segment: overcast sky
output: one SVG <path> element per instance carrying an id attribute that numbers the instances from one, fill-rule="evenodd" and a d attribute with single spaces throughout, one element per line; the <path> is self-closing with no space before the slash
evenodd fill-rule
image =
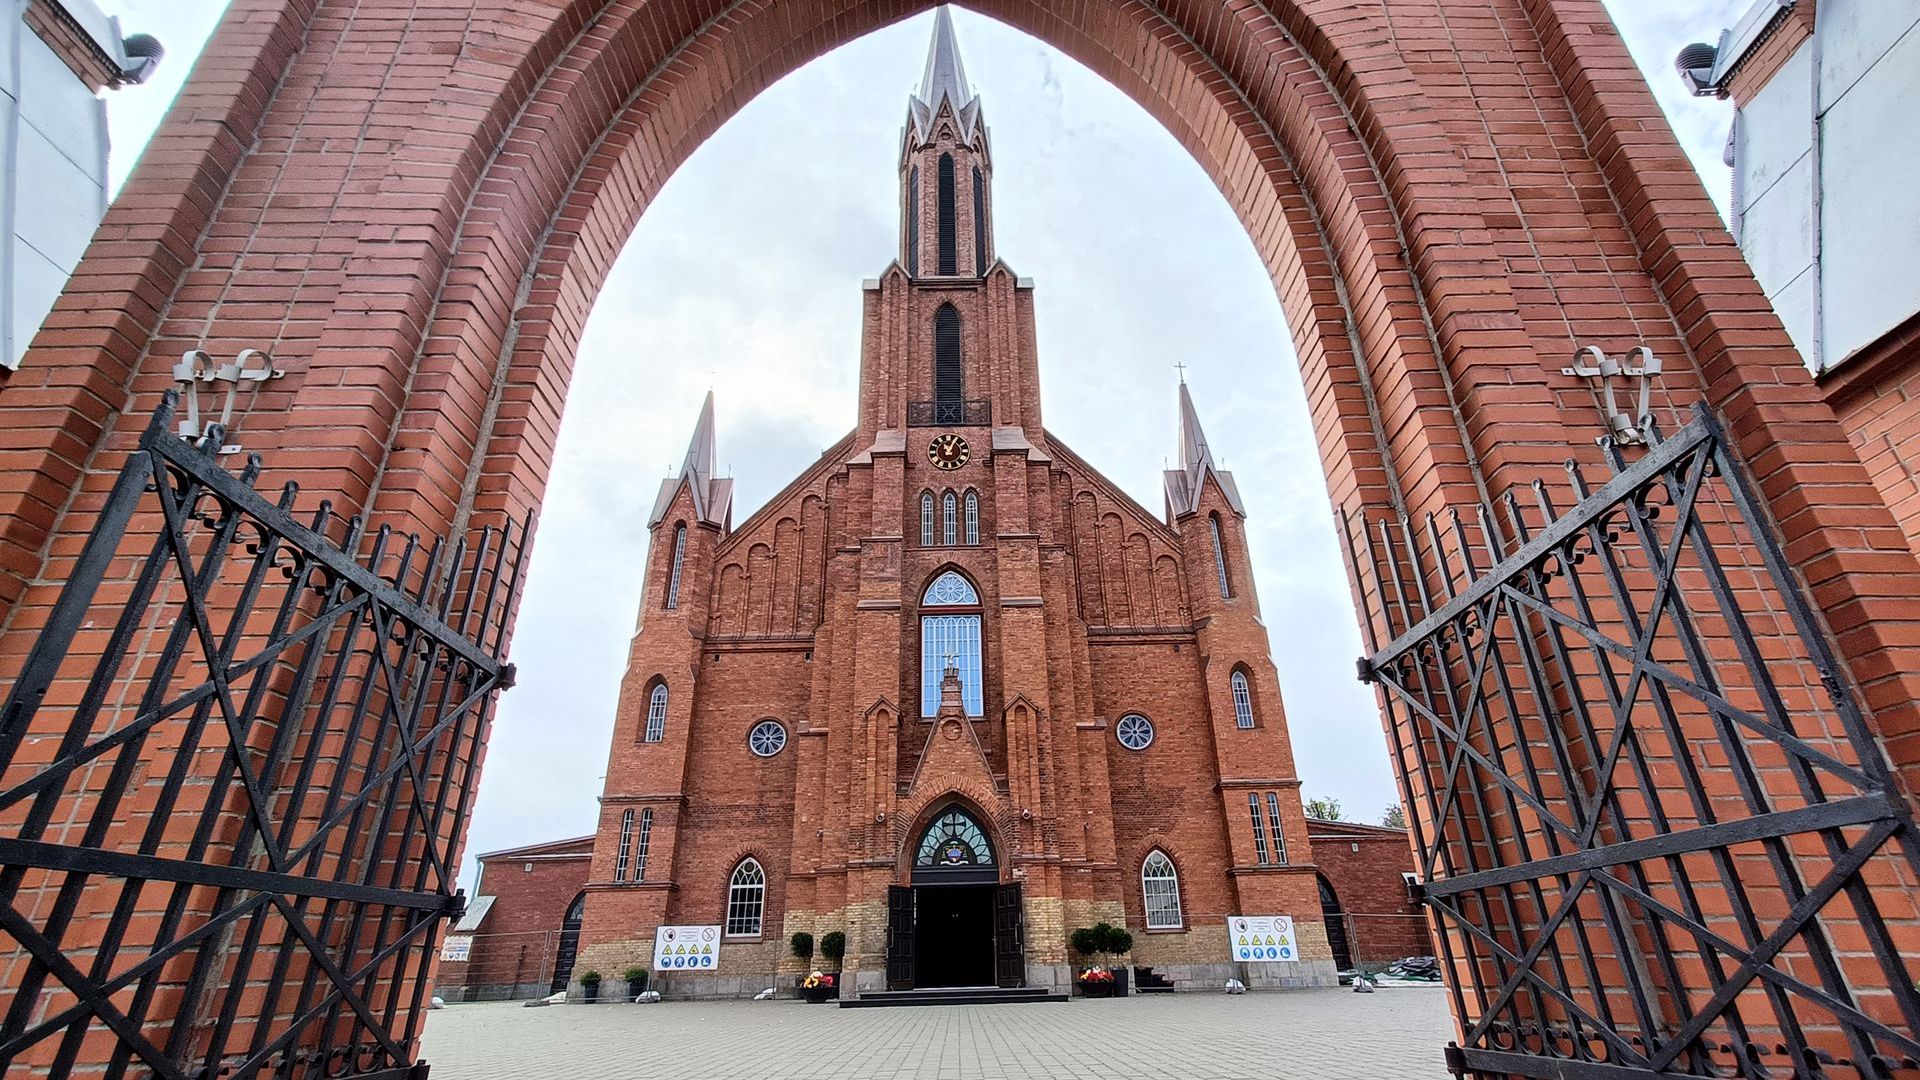
<path id="1" fill-rule="evenodd" d="M 800 69 L 755 99 L 691 157 L 648 210 L 598 299 L 582 345 L 512 651 L 520 683 L 502 698 L 468 853 L 592 832 L 617 690 L 642 584 L 648 512 L 659 480 L 680 462 L 702 394 L 716 388 L 720 462 L 736 479 L 735 521 L 742 520 L 853 425 L 861 278 L 877 276 L 894 256 L 897 140 L 908 92 L 922 71 L 931 13 L 871 34 Z M 1159 470 L 1175 448 L 1175 362 L 1183 362 L 1210 444 L 1245 496 L 1255 570 L 1305 794 L 1338 797 L 1350 818 L 1373 822 L 1397 799 L 1373 695 L 1352 676 L 1362 649 L 1288 334 L 1275 293 L 1245 233 L 1202 171 L 1155 121 L 1109 84 L 1041 41 L 962 9 L 955 18 L 964 58 L 994 140 L 997 249 L 1019 275 L 1034 277 L 1044 406 L 1049 429 L 1149 509 L 1160 512 Z M 1719 163 L 1730 107 L 1684 96 L 1669 61 L 1682 44 L 1715 38 L 1752 0 L 1609 0 L 1629 44 L 1715 198 L 1725 207 L 1728 171 Z M 110 95 L 114 180 L 124 177 L 225 5 L 211 0 L 98 0 L 130 32 L 154 32 L 169 50 L 152 83 Z"/>

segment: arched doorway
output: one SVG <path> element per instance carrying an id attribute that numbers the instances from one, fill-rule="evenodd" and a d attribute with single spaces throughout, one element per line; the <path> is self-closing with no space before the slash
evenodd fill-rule
<path id="1" fill-rule="evenodd" d="M 1325 875 L 1316 875 L 1322 913 L 1330 947 L 1337 967 L 1343 971 L 1353 969 L 1353 960 L 1346 916 L 1336 891 Z"/>
<path id="2" fill-rule="evenodd" d="M 237 13 L 114 209 L 17 377 L 0 386 L 0 423 L 17 448 L 0 470 L 14 512 L 0 517 L 0 614 L 49 611 L 179 357 L 180 339 L 273 344 L 288 378 L 240 409 L 243 437 L 275 481 L 293 478 L 334 513 L 433 536 L 520 518 L 539 504 L 580 327 L 615 251 L 665 177 L 740 103 L 810 57 L 924 5 L 558 3 L 539 8 L 481 0 L 445 15 L 446 50 L 389 30 L 402 2 L 256 2 Z M 1594 464 L 1605 427 L 1561 365 L 1574 344 L 1644 342 L 1666 361 L 1658 406 L 1707 398 L 1765 484 L 1739 494 L 1784 531 L 1792 561 L 1847 633 L 1807 686 L 1847 687 L 1846 663 L 1872 680 L 1872 713 L 1849 726 L 1911 733 L 1920 714 L 1920 651 L 1898 628 L 1920 597 L 1897 527 L 1700 192 L 1597 0 L 1391 0 L 1327 20 L 1313 3 L 1178 8 L 1100 0 L 1071 15 L 1039 0 L 990 0 L 986 9 L 1099 69 L 1175 131 L 1229 198 L 1281 289 L 1312 399 L 1330 498 L 1343 515 L 1439 516 L 1545 481 L 1538 498 L 1568 506 L 1580 492 L 1549 470 L 1568 455 Z M 1475 843 L 1458 801 L 1432 799 L 1437 776 L 1492 777 L 1472 811 L 1512 824 L 1502 799 L 1573 817 L 1602 804 L 1559 785 L 1529 791 L 1478 752 L 1432 763 L 1402 759 L 1410 813 L 1439 849 Z M 287 177 L 341 177 L 324 213 L 268 218 L 255 196 Z M 1454 934 L 1464 956 L 1527 952 L 1529 927 L 1469 925 Z M 1355 589 L 1362 621 L 1388 644 L 1397 634 L 1378 575 Z M 1543 710 L 1511 707 L 1507 685 L 1443 697 L 1440 707 L 1501 708 L 1531 724 Z M 1448 63 L 1454 30 L 1432 13 L 1458 7 L 1465 25 L 1500 18 L 1499 34 L 1472 28 L 1471 63 Z M 1515 1008 L 1543 1009 L 1540 994 L 1501 994 L 1498 958 L 1455 965 Z M 1912 1005 L 1906 979 L 1882 975 L 1861 1006 L 1899 1020 L 1887 1003 Z M 1 623 L 0 656 L 25 657 L 42 618 Z M 24 697 L 29 738 L 64 735 L 66 715 L 33 716 L 43 684 Z M 1667 1001 L 1705 989 L 1702 961 L 1674 963 Z M 1756 814 L 1762 838 L 1813 827 L 1816 814 Z M 418 995 L 408 975 L 377 986 L 372 1005 L 394 1011 Z M 1793 651 L 1797 630 L 1757 627 L 1754 656 Z M 1682 715 L 1688 746 L 1727 718 L 1719 706 Z M 1701 822 L 1678 786 L 1647 789 L 1685 824 Z M 369 77 L 338 93 L 321 76 L 347 56 Z M 1427 893 L 1436 909 L 1487 910 L 1437 881 Z M 1398 598 L 1479 575 L 1418 572 Z M 98 634 L 72 651 L 70 670 L 120 647 Z M 338 130 L 377 132 L 354 148 L 350 179 L 338 160 Z M 1913 739 L 1889 740 L 1894 767 L 1920 777 Z M 1541 147 L 1561 148 L 1521 185 L 1508 178 Z M 458 811 L 428 826 L 447 850 L 457 849 Z M 1768 909 L 1803 886 L 1753 882 Z M 423 919 L 397 948 L 430 948 L 434 923 Z M 1735 1028 L 1794 1028 L 1753 1008 Z M 1431 737 L 1436 707 L 1426 702 L 1407 727 Z M 1609 1043 L 1629 1061 L 1655 1032 Z M 1862 806 L 1904 807 L 1905 793 L 1877 791 Z M 1529 72 L 1524 100 L 1495 72 Z M 1590 821 L 1562 831 L 1582 844 L 1603 830 Z M 1748 1011 L 1735 992 L 1693 998 Z M 1700 829 L 1685 842 L 1710 846 L 1729 834 Z M 1595 878 L 1611 861 L 1570 853 Z M 1401 548 L 1418 563 L 1432 554 L 1412 537 Z M 1692 895 L 1662 902 L 1667 912 L 1695 910 Z M 1657 932 L 1628 926 L 1620 950 Z M 1690 956 L 1728 953 L 1703 936 Z M 159 532 L 145 510 L 134 538 Z M 1485 876 L 1458 889 L 1505 889 Z M 1682 1026 L 1690 1041 L 1718 1019 Z"/>
<path id="3" fill-rule="evenodd" d="M 909 884 L 891 888 L 888 945 L 888 989 L 898 990 L 952 987 L 1020 986 L 1024 980 L 1020 885 L 1000 883 L 1000 867 L 985 825 L 967 809 L 955 803 L 936 813 L 916 835 L 910 846 Z"/>
<path id="4" fill-rule="evenodd" d="M 558 993 L 566 990 L 570 983 L 578 951 L 580 933 L 583 924 L 586 895 L 583 891 L 572 902 L 566 912 L 555 954 L 555 963 L 549 993 Z"/>

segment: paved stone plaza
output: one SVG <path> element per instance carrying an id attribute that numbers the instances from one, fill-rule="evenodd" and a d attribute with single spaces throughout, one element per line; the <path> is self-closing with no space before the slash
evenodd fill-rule
<path id="1" fill-rule="evenodd" d="M 525 1008 L 517 1003 L 460 1004 L 428 1015 L 423 1052 L 434 1080 L 556 1077 L 571 1080 L 764 1080 L 1057 1080 L 1124 1076 L 1205 1080 L 1442 1080 L 1441 1049 L 1453 1034 L 1443 990 L 1420 987 L 1357 995 L 1345 990 L 1275 992 L 1240 996 L 1197 994 L 1041 1004 L 847 1010 L 792 1002 L 702 1002 Z"/>

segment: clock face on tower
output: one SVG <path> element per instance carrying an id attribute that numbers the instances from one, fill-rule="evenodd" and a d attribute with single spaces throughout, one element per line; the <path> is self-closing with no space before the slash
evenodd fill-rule
<path id="1" fill-rule="evenodd" d="M 966 440 L 960 435 L 949 433 L 935 437 L 930 444 L 928 450 L 929 461 L 936 468 L 947 471 L 955 470 L 967 464 L 970 458 L 970 447 Z"/>

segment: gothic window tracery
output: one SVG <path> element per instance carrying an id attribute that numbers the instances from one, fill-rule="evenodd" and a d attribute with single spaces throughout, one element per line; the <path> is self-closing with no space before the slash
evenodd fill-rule
<path id="1" fill-rule="evenodd" d="M 663 740 L 668 700 L 668 689 L 665 682 L 657 682 L 650 692 L 644 735 L 644 742 L 657 743 Z"/>
<path id="2" fill-rule="evenodd" d="M 955 807 L 944 812 L 927 827 L 917 848 L 914 862 L 915 866 L 994 866 L 993 851 L 981 826 L 965 811 Z"/>
<path id="3" fill-rule="evenodd" d="M 949 664 L 956 669 L 961 685 L 963 711 L 970 716 L 983 715 L 980 597 L 971 583 L 959 573 L 949 570 L 936 577 L 922 594 L 920 619 L 922 716 L 936 716 L 940 707 L 940 683 Z"/>
<path id="4" fill-rule="evenodd" d="M 1159 849 L 1154 849 L 1144 861 L 1142 869 L 1142 886 L 1147 929 L 1177 929 L 1183 926 L 1177 872 L 1169 857 Z"/>
<path id="5" fill-rule="evenodd" d="M 924 548 L 933 546 L 935 541 L 935 506 L 934 497 L 931 492 L 923 492 L 920 503 L 921 511 L 921 544 Z"/>
<path id="6" fill-rule="evenodd" d="M 942 542 L 947 546 L 953 546 L 957 541 L 956 536 L 957 520 L 957 504 L 956 495 L 951 491 L 944 493 L 943 501 Z"/>
<path id="7" fill-rule="evenodd" d="M 965 543 L 969 545 L 977 545 L 979 541 L 979 506 L 978 495 L 970 490 L 965 496 Z"/>
<path id="8" fill-rule="evenodd" d="M 1243 729 L 1253 729 L 1256 725 L 1249 683 L 1244 670 L 1235 670 L 1231 675 L 1230 686 L 1237 727 Z"/>
<path id="9" fill-rule="evenodd" d="M 725 928 L 726 936 L 758 936 L 761 932 L 766 886 L 765 874 L 758 861 L 750 857 L 740 863 L 730 879 Z"/>

